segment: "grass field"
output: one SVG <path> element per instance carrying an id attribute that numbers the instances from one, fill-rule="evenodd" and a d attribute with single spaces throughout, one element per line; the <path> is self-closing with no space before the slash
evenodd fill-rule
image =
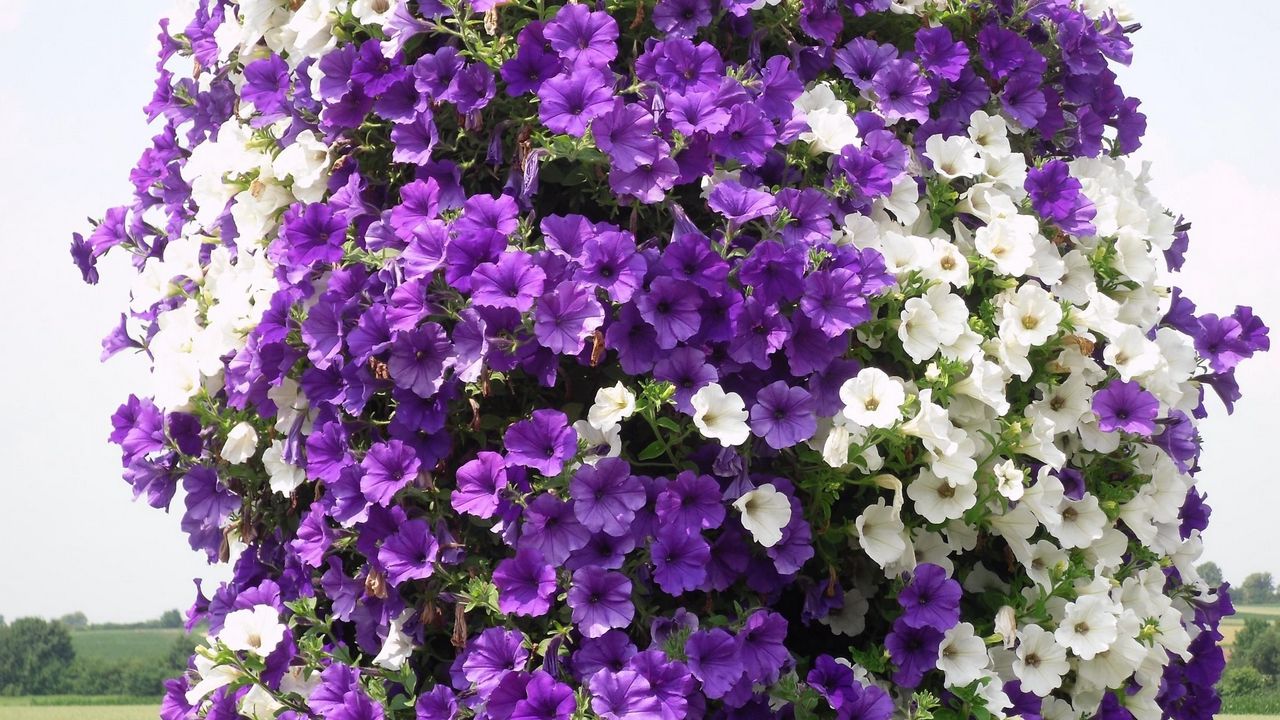
<path id="1" fill-rule="evenodd" d="M 39 697 L 0 697 L 0 720 L 156 720 L 159 715 L 159 706 L 156 701 L 148 698 L 61 696 Z"/>
<path id="2" fill-rule="evenodd" d="M 0 706 L 0 720 L 156 720 L 159 716 L 159 706 Z"/>
<path id="3" fill-rule="evenodd" d="M 181 630 L 171 629 L 102 630 L 96 629 L 71 632 L 71 637 L 77 656 L 110 661 L 133 659 L 156 659 L 165 657 L 182 634 Z"/>

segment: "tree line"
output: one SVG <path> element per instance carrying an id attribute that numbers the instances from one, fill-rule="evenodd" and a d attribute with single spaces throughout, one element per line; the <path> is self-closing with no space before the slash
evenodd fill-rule
<path id="1" fill-rule="evenodd" d="M 78 656 L 72 641 L 72 628 L 77 626 L 64 621 L 27 617 L 8 623 L 0 616 L 0 696 L 60 694 L 158 696 L 164 693 L 163 681 L 184 672 L 195 639 L 185 635 L 178 636 L 167 652 L 160 657 L 140 658 L 134 657 L 115 660 Z M 167 614 L 153 623 L 119 627 L 131 629 L 174 627 L 165 623 L 173 619 Z M 86 622 L 80 628 L 109 629 L 103 626 L 91 626 Z M 76 613 L 69 618 L 75 624 L 83 614 Z M 179 615 L 177 627 L 182 627 Z"/>

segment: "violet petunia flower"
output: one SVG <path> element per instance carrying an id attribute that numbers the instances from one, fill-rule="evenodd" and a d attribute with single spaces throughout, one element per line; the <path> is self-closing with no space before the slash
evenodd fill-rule
<path id="1" fill-rule="evenodd" d="M 646 493 L 639 479 L 631 474 L 630 466 L 622 458 L 604 458 L 594 465 L 584 465 L 575 472 L 569 484 L 569 494 L 573 501 L 575 515 L 582 524 L 593 532 L 601 532 L 617 537 L 627 532 L 637 510 L 645 505 Z"/>
<path id="2" fill-rule="evenodd" d="M 802 388 L 790 387 L 786 381 L 779 380 L 761 389 L 756 397 L 756 404 L 752 406 L 750 413 L 750 424 L 753 434 L 764 439 L 772 449 L 784 449 L 809 439 L 817 431 L 817 420 L 811 394 Z"/>
<path id="3" fill-rule="evenodd" d="M 565 464 L 577 451 L 577 433 L 569 424 L 567 415 L 555 410 L 543 409 L 534 411 L 529 419 L 516 422 L 506 430 L 503 439 L 507 452 L 506 463 L 532 468 L 547 477 L 554 477 L 561 472 Z"/>
<path id="4" fill-rule="evenodd" d="M 520 547 L 514 557 L 500 561 L 494 569 L 493 580 L 498 592 L 499 610 L 508 614 L 536 617 L 545 615 L 551 607 L 551 599 L 556 590 L 556 570 L 545 561 L 541 552 L 531 547 Z"/>
<path id="5" fill-rule="evenodd" d="M 572 610 L 572 620 L 582 634 L 590 638 L 599 637 L 612 628 L 625 628 L 632 620 L 635 610 L 631 600 L 632 582 L 625 575 L 592 567 L 587 567 L 574 571 L 566 602 Z"/>
<path id="6" fill-rule="evenodd" d="M 429 578 L 433 575 L 439 550 L 439 545 L 428 523 L 420 518 L 403 523 L 397 531 L 385 540 L 378 552 L 378 561 L 386 568 L 388 581 L 395 587 L 408 580 Z"/>
<path id="7" fill-rule="evenodd" d="M 1155 433 L 1156 427 L 1155 422 L 1159 412 L 1159 401 L 1135 381 L 1124 382 L 1115 380 L 1094 394 L 1092 408 L 1099 418 L 1098 425 L 1103 432 L 1114 432 L 1119 430 L 1140 435 L 1149 436 Z"/>
<path id="8" fill-rule="evenodd" d="M 902 621 L 906 626 L 913 628 L 929 627 L 944 632 L 954 626 L 959 620 L 959 603 L 962 593 L 959 583 L 949 577 L 945 569 L 933 563 L 920 563 L 915 569 L 911 580 L 898 596 L 898 603 L 903 608 Z"/>

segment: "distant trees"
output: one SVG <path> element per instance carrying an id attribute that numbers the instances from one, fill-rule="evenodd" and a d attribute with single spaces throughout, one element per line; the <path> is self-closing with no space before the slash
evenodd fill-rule
<path id="1" fill-rule="evenodd" d="M 1257 572 L 1247 576 L 1241 584 L 1239 590 L 1239 599 L 1246 604 L 1262 604 L 1274 602 L 1276 598 L 1275 582 L 1271 573 L 1267 572 Z"/>
<path id="2" fill-rule="evenodd" d="M 71 629 L 82 629 L 88 626 L 89 622 L 85 613 L 77 611 L 72 613 L 66 614 L 57 620 Z"/>
<path id="3" fill-rule="evenodd" d="M 37 618 L 22 618 L 0 628 L 0 695 L 49 694 L 59 692 L 75 658 L 75 653 L 67 626 L 57 621 L 48 621 Z"/>
<path id="4" fill-rule="evenodd" d="M 164 681 L 183 673 L 196 640 L 188 635 L 176 633 L 172 648 L 161 657 L 132 657 L 116 660 L 93 657 L 77 657 L 72 641 L 72 632 L 91 633 L 106 627 L 133 629 L 177 629 L 183 626 L 183 616 L 174 609 L 154 620 L 130 625 L 91 625 L 84 613 L 71 613 L 53 621 L 36 618 L 20 618 L 8 624 L 0 623 L 0 696 L 57 694 L 155 696 L 162 694 Z"/>

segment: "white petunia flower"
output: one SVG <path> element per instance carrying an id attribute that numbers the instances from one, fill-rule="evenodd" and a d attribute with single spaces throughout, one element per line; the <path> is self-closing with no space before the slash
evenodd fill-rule
<path id="1" fill-rule="evenodd" d="M 413 652 L 414 648 L 413 639 L 403 631 L 404 622 L 411 616 L 413 609 L 407 609 L 400 616 L 391 620 L 383 645 L 373 662 L 380 667 L 397 672 Z"/>
<path id="2" fill-rule="evenodd" d="M 829 627 L 833 633 L 854 637 L 862 633 L 865 628 L 865 621 L 869 608 L 869 602 L 862 592 L 855 587 L 845 592 L 842 606 L 837 612 L 821 617 L 818 621 Z"/>
<path id="3" fill-rule="evenodd" d="M 869 367 L 861 370 L 855 377 L 848 380 L 840 387 L 839 395 L 841 400 L 845 405 L 842 415 L 852 422 L 865 427 L 889 428 L 902 419 L 901 407 L 905 401 L 905 391 L 901 381 L 876 368 Z"/>
<path id="4" fill-rule="evenodd" d="M 985 165 L 979 154 L 979 146 L 968 137 L 960 135 L 945 138 L 940 134 L 935 134 L 926 141 L 925 157 L 932 161 L 934 170 L 940 176 L 948 180 L 960 178 L 971 178 L 983 172 Z"/>
<path id="5" fill-rule="evenodd" d="M 979 254 L 993 261 L 1000 274 L 1011 276 L 1020 276 L 1026 273 L 1032 265 L 1035 248 L 1034 238 L 1038 230 L 1035 219 L 1025 216 L 1016 215 L 1011 217 L 995 218 L 975 232 L 974 243 Z"/>
<path id="6" fill-rule="evenodd" d="M 620 426 L 616 425 L 604 431 L 599 430 L 585 420 L 578 420 L 573 423 L 573 427 L 577 434 L 579 439 L 587 447 L 581 462 L 588 465 L 594 465 L 601 459 L 620 456 L 621 452 Z"/>
<path id="7" fill-rule="evenodd" d="M 196 705 L 205 697 L 216 690 L 231 684 L 241 677 L 241 671 L 230 665 L 215 665 L 214 661 L 197 652 L 193 658 L 195 666 L 195 674 L 201 679 L 185 693 L 185 698 L 188 704 Z"/>
<path id="8" fill-rule="evenodd" d="M 631 416 L 636 410 L 636 396 L 619 381 L 613 388 L 602 388 L 596 392 L 595 402 L 588 411 L 588 422 L 594 427 L 603 431 L 618 425 L 621 421 Z"/>
<path id="9" fill-rule="evenodd" d="M 1117 370 L 1122 380 L 1128 381 L 1156 370 L 1161 360 L 1160 348 L 1156 343 L 1148 339 L 1143 331 L 1133 325 L 1124 325 L 1122 329 L 1109 337 L 1109 342 L 1103 352 L 1103 356 L 1106 363 Z"/>
<path id="10" fill-rule="evenodd" d="M 1011 606 L 1005 605 L 999 608 L 993 622 L 995 634 L 1001 636 L 1005 650 L 1012 650 L 1017 639 L 1017 613 Z"/>
<path id="11" fill-rule="evenodd" d="M 266 688 L 255 683 L 239 702 L 238 711 L 240 716 L 254 720 L 271 720 L 276 717 L 276 713 L 284 707 Z"/>
<path id="12" fill-rule="evenodd" d="M 921 268 L 922 276 L 929 280 L 948 284 L 953 287 L 959 288 L 968 285 L 970 281 L 970 270 L 968 261 L 956 245 L 943 238 L 932 238 L 930 241 L 932 250 L 927 262 L 923 263 Z"/>
<path id="13" fill-rule="evenodd" d="M 1033 347 L 1044 344 L 1058 332 L 1058 327 L 1063 317 L 1062 307 L 1049 293 L 1035 283 L 1026 283 L 1019 287 L 1016 292 L 1004 295 L 1002 309 L 1003 316 L 1000 326 L 1000 334 L 1002 338 L 1009 339 L 1022 346 Z"/>
<path id="14" fill-rule="evenodd" d="M 1013 502 L 1019 501 L 1023 497 L 1025 490 L 1025 472 L 1017 467 L 1011 459 L 998 464 L 992 469 L 997 481 L 997 491 L 1004 497 Z"/>
<path id="15" fill-rule="evenodd" d="M 242 421 L 233 427 L 228 433 L 227 438 L 220 452 L 220 456 L 233 465 L 241 464 L 253 457 L 257 450 L 258 442 L 258 434 L 252 425 L 246 421 Z"/>
<path id="16" fill-rule="evenodd" d="M 968 130 L 969 138 L 985 153 L 998 156 L 1011 154 L 1011 148 L 1008 138 L 1008 126 L 1003 117 L 990 115 L 981 110 L 972 113 Z"/>
<path id="17" fill-rule="evenodd" d="M 984 640 L 976 636 L 973 625 L 967 622 L 962 622 L 947 630 L 939 647 L 938 654 L 937 668 L 943 672 L 945 685 L 953 688 L 967 686 L 982 677 L 990 662 Z"/>
<path id="18" fill-rule="evenodd" d="M 923 469 L 915 480 L 908 485 L 906 491 L 908 497 L 913 501 L 916 511 L 931 523 L 940 524 L 950 520 L 957 519 L 976 504 L 976 483 L 954 486 L 930 470 Z"/>
<path id="19" fill-rule="evenodd" d="M 1060 686 L 1062 677 L 1071 669 L 1066 659 L 1066 650 L 1057 643 L 1052 634 L 1037 625 L 1027 625 L 1020 630 L 1017 635 L 1019 642 L 1012 665 L 1012 670 L 1020 681 L 1023 689 L 1042 697 L 1046 696 Z"/>
<path id="20" fill-rule="evenodd" d="M 314 131 L 307 130 L 298 134 L 294 142 L 283 150 L 273 162 L 272 169 L 276 179 L 282 182 L 290 180 L 293 194 L 298 200 L 310 203 L 319 202 L 327 191 L 331 161 L 328 147 Z"/>
<path id="21" fill-rule="evenodd" d="M 277 610 L 269 605 L 257 605 L 252 608 L 237 610 L 227 615 L 218 638 L 228 649 L 235 651 L 246 651 L 261 657 L 267 657 L 283 641 L 287 628 L 280 622 Z"/>
<path id="22" fill-rule="evenodd" d="M 276 440 L 263 452 L 262 461 L 270 479 L 270 486 L 273 491 L 287 497 L 306 480 L 306 474 L 304 469 L 288 462 L 283 459 L 284 443 L 280 440 Z"/>
<path id="23" fill-rule="evenodd" d="M 747 422 L 748 416 L 743 399 L 736 392 L 725 393 L 721 386 L 715 383 L 710 383 L 697 391 L 692 397 L 690 402 L 694 409 L 694 424 L 704 437 L 717 440 L 725 447 L 736 446 L 746 441 L 751 433 Z"/>
<path id="24" fill-rule="evenodd" d="M 919 395 L 920 407 L 916 415 L 902 425 L 902 432 L 909 436 L 920 438 L 928 451 L 936 455 L 952 454 L 959 450 L 959 446 L 955 439 L 957 435 L 946 409 L 932 402 L 932 390 L 924 390 Z"/>
<path id="25" fill-rule="evenodd" d="M 1103 536 L 1103 531 L 1108 523 L 1107 515 L 1100 509 L 1098 500 L 1095 496 L 1086 493 L 1080 501 L 1065 499 L 1060 509 L 1061 523 L 1045 523 L 1049 531 L 1065 548 L 1085 548 Z"/>
<path id="26" fill-rule="evenodd" d="M 885 504 L 884 498 L 879 498 L 877 504 L 866 508 L 855 520 L 855 527 L 863 550 L 879 565 L 883 568 L 898 561 L 904 554 L 907 548 L 907 543 L 904 537 L 905 528 L 897 508 Z"/>
<path id="27" fill-rule="evenodd" d="M 766 548 L 774 546 L 781 540 L 783 529 L 790 523 L 792 512 L 790 500 L 786 495 L 778 492 L 772 484 L 765 483 L 738 498 L 732 505 L 741 513 L 741 523 L 757 542 Z"/>
<path id="28" fill-rule="evenodd" d="M 1066 605 L 1064 615 L 1054 635 L 1058 643 L 1070 649 L 1072 653 L 1085 660 L 1091 660 L 1099 653 L 1106 651 L 1116 641 L 1118 624 L 1117 608 L 1106 595 L 1085 595 Z"/>

